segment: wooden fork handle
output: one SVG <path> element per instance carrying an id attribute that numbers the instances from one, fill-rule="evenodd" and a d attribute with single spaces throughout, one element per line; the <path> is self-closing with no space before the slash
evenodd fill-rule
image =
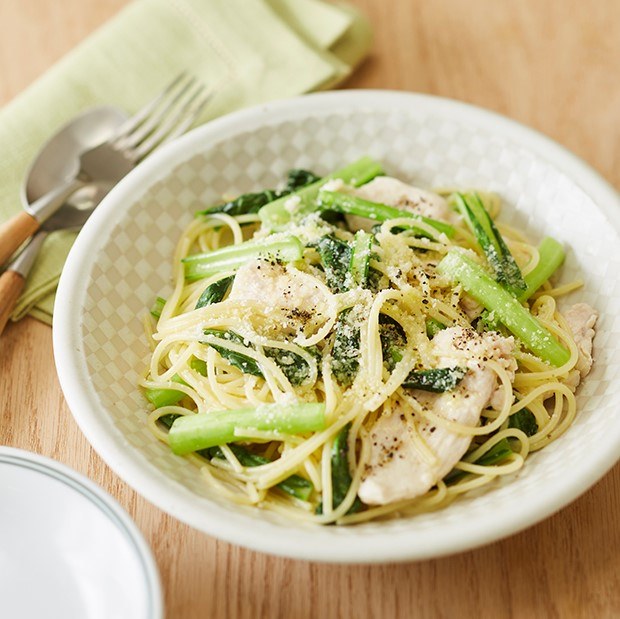
<path id="1" fill-rule="evenodd" d="M 24 211 L 12 217 L 12 218 L 0 226 L 0 265 L 4 264 L 21 245 L 29 237 L 39 228 L 39 222 L 31 215 Z"/>
<path id="2" fill-rule="evenodd" d="M 6 270 L 0 277 L 0 333 L 1 335 L 20 295 L 25 283 L 25 279 L 21 274 L 11 270 Z"/>

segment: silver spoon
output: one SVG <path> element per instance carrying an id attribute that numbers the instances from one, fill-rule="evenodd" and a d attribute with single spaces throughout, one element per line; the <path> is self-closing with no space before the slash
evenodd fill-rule
<path id="1" fill-rule="evenodd" d="M 31 165 L 24 179 L 20 197 L 26 211 L 38 200 L 66 184 L 66 180 L 74 171 L 75 163 L 81 153 L 111 138 L 122 124 L 127 120 L 127 115 L 120 109 L 110 106 L 100 106 L 88 110 L 71 121 L 59 130 L 43 147 Z M 1 334 L 12 310 L 23 288 L 28 273 L 47 234 L 60 227 L 79 227 L 84 223 L 94 208 L 107 193 L 106 189 L 98 189 L 92 186 L 76 191 L 70 198 L 69 203 L 63 206 L 43 224 L 40 231 L 32 239 L 25 249 L 0 277 L 0 332 Z"/>
<path id="2" fill-rule="evenodd" d="M 126 115 L 116 108 L 109 106 L 99 106 L 82 113 L 59 130 L 45 145 L 31 166 L 26 175 L 28 185 L 32 184 L 27 201 L 22 189 L 23 211 L 0 226 L 0 265 L 6 261 L 19 245 L 35 232 L 43 221 L 56 210 L 83 185 L 76 177 L 80 154 L 110 139 Z M 41 193 L 40 187 L 47 187 L 48 191 Z"/>

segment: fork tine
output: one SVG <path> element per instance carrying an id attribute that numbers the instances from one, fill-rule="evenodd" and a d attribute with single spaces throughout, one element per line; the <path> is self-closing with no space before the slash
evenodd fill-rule
<path id="1" fill-rule="evenodd" d="M 159 99 L 158 104 L 154 106 L 143 117 L 133 130 L 118 138 L 114 142 L 115 146 L 124 149 L 131 149 L 140 144 L 147 136 L 158 128 L 166 118 L 175 108 L 188 92 L 191 92 L 197 81 L 193 76 L 187 82 L 182 80 L 176 85 L 181 84 L 181 89 L 167 89 L 166 96 Z"/>
<path id="2" fill-rule="evenodd" d="M 119 127 L 114 136 L 113 140 L 120 140 L 129 135 L 148 117 L 150 116 L 163 100 L 169 96 L 183 80 L 187 78 L 187 73 L 183 72 L 175 78 L 153 99 L 145 105 L 136 113 L 129 118 Z"/>
<path id="3" fill-rule="evenodd" d="M 212 92 L 205 92 L 204 86 L 199 86 L 187 99 L 187 100 L 165 119 L 159 127 L 154 131 L 132 151 L 131 156 L 133 160 L 138 161 L 145 157 L 156 148 L 167 142 L 177 137 L 186 131 L 196 119 L 207 103 L 212 97 Z"/>
<path id="4" fill-rule="evenodd" d="M 209 91 L 200 99 L 199 99 L 189 111 L 185 118 L 180 120 L 178 125 L 163 139 L 160 145 L 172 140 L 181 135 L 189 128 L 198 117 L 207 104 L 213 96 L 213 92 Z"/>

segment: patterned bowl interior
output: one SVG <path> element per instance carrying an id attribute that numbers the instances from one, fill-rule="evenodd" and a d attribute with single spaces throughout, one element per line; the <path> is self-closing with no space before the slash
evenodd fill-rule
<path id="1" fill-rule="evenodd" d="M 97 400 L 97 414 L 110 420 L 114 440 L 123 442 L 151 478 L 160 478 L 165 499 L 147 491 L 147 498 L 204 531 L 265 550 L 313 558 L 335 560 L 325 548 L 341 549 L 341 559 L 377 560 L 351 549 L 353 540 L 372 540 L 381 545 L 383 558 L 417 558 L 464 548 L 515 531 L 558 508 L 586 488 L 544 506 L 545 496 L 578 462 L 587 467 L 593 450 L 605 432 L 601 418 L 612 419 L 620 404 L 616 347 L 620 298 L 614 273 L 619 273 L 618 233 L 592 199 L 561 169 L 525 146 L 513 131 L 498 130 L 496 117 L 481 112 L 463 113 L 461 106 L 409 95 L 355 97 L 351 92 L 339 96 L 317 96 L 317 105 L 280 104 L 280 111 L 246 116 L 238 128 L 232 121 L 215 138 L 202 128 L 203 135 L 184 138 L 187 148 L 159 158 L 168 162 L 167 172 L 155 179 L 142 174 L 143 183 L 119 204 L 114 192 L 102 208 L 115 223 L 94 241 L 83 271 L 83 298 L 75 312 L 83 342 L 79 360 Z M 381 161 L 388 173 L 423 187 L 472 187 L 499 192 L 505 204 L 500 220 L 519 227 L 538 242 L 544 235 L 553 235 L 569 249 L 561 280 L 584 279 L 585 286 L 571 297 L 591 303 L 601 313 L 595 341 L 596 363 L 578 394 L 579 416 L 568 434 L 529 460 L 526 467 L 514 478 L 476 496 L 469 496 L 438 513 L 348 528 L 307 528 L 258 510 L 235 507 L 212 497 L 196 469 L 155 440 L 144 425 L 148 406 L 136 386 L 149 355 L 140 319 L 156 297 L 168 293 L 173 247 L 194 210 L 216 202 L 223 196 L 276 185 L 290 167 L 306 167 L 324 174 L 367 153 Z M 265 543 L 240 538 L 233 530 L 250 526 L 267 537 L 293 538 L 304 528 L 305 549 L 285 551 Z M 492 515 L 515 515 L 528 501 L 541 503 L 538 509 L 487 535 L 479 532 Z M 219 519 L 227 519 L 226 532 L 213 523 Z M 102 445 L 92 433 L 86 432 L 96 449 Z"/>

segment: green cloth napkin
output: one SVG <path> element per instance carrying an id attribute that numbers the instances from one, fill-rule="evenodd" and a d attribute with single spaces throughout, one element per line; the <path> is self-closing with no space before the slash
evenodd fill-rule
<path id="1" fill-rule="evenodd" d="M 25 171 L 40 147 L 57 129 L 85 108 L 103 103 L 116 105 L 132 114 L 182 71 L 189 71 L 216 92 L 199 122 L 251 105 L 330 87 L 344 80 L 368 52 L 372 35 L 368 22 L 354 9 L 317 0 L 135 0 L 116 16 L 88 38 L 0 111 L 0 142 L 3 156 L 0 161 L 0 222 L 21 210 L 19 194 Z M 51 234 L 46 241 L 12 317 L 15 321 L 28 313 L 45 322 L 51 323 L 55 288 L 67 254 L 76 234 L 64 231 Z"/>

